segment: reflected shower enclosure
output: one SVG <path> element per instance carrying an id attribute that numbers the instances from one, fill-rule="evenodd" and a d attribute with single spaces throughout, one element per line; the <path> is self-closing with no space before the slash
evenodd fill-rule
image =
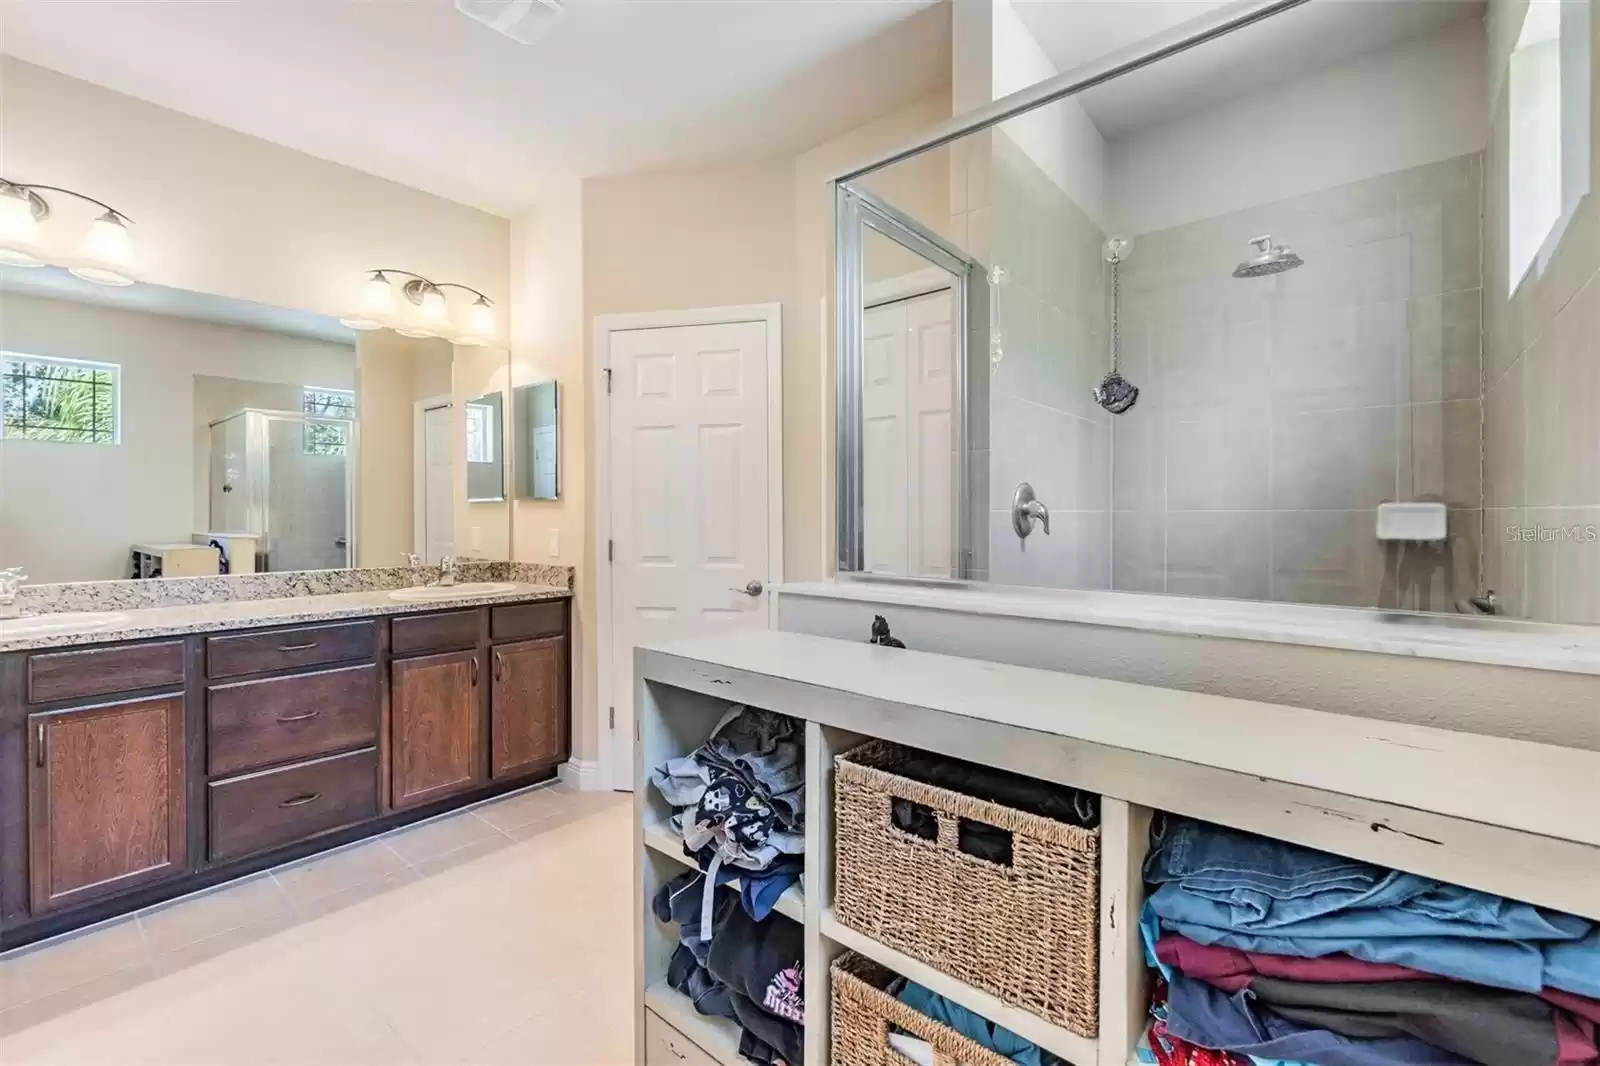
<path id="1" fill-rule="evenodd" d="M 312 416 L 296 412 L 244 409 L 210 424 L 209 531 L 252 535 L 258 540 L 256 571 L 290 571 L 343 568 L 353 565 L 352 520 L 353 420 Z"/>
<path id="2" fill-rule="evenodd" d="M 1396 0 L 1390 4 L 1254 2 L 1210 10 L 1110 57 L 1066 59 L 1058 25 L 1024 4 L 994 15 L 1012 20 L 990 55 L 996 100 L 927 139 L 836 178 L 837 566 L 839 573 L 1068 589 L 1600 623 L 1600 546 L 1542 532 L 1600 527 L 1600 196 L 1600 0 Z M 950 568 L 937 565 L 911 538 L 947 519 L 920 473 L 943 442 L 903 360 L 914 300 L 895 312 L 875 285 L 940 266 L 965 284 L 951 365 Z M 1067 72 L 1030 87 L 999 44 L 1036 33 L 1036 51 Z M 1415 526 L 1381 520 L 1399 513 L 1428 516 Z"/>

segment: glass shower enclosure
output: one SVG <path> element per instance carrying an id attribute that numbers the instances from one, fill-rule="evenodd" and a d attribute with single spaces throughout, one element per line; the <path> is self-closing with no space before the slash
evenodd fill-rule
<path id="1" fill-rule="evenodd" d="M 211 533 L 249 534 L 257 538 L 257 572 L 343 568 L 353 565 L 353 481 L 355 437 L 353 420 L 308 415 L 297 412 L 243 409 L 209 425 L 211 440 L 209 527 Z"/>

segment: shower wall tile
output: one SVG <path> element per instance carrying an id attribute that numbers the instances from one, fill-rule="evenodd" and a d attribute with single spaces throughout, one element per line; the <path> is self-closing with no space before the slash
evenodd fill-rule
<path id="1" fill-rule="evenodd" d="M 1409 352 L 1408 380 L 1403 382 L 1402 402 L 1420 403 L 1477 398 L 1483 393 L 1482 290 L 1474 289 L 1408 301 L 1407 307 Z"/>
<path id="2" fill-rule="evenodd" d="M 1524 410 L 1524 361 L 1518 359 L 1501 379 L 1490 387 L 1485 400 L 1485 503 L 1488 508 L 1519 507 L 1525 502 L 1525 480 L 1526 428 Z"/>
<path id="3" fill-rule="evenodd" d="M 1338 509 L 1365 509 L 1395 498 L 1397 490 L 1397 428 L 1395 410 L 1389 406 L 1354 410 L 1308 413 L 1274 413 L 1272 433 L 1272 508 L 1281 510 Z"/>
<path id="4" fill-rule="evenodd" d="M 1502 612 L 1513 617 L 1528 617 L 1526 589 L 1527 545 L 1516 533 L 1527 524 L 1523 508 L 1492 508 L 1485 511 L 1483 536 L 1484 546 L 1484 571 L 1482 588 L 1496 592 Z"/>
<path id="5" fill-rule="evenodd" d="M 1553 457 L 1556 502 L 1566 505 L 1600 505 L 1600 272 L 1596 273 L 1582 290 L 1562 309 L 1555 321 L 1552 344 L 1555 453 Z M 1534 407 L 1529 393 L 1530 418 Z"/>
<path id="6" fill-rule="evenodd" d="M 1277 601 L 1352 606 L 1380 606 L 1383 589 L 1386 563 L 1383 545 L 1375 539 L 1375 512 L 1369 510 L 1327 511 L 1279 511 L 1272 514 L 1271 539 L 1271 597 Z"/>
<path id="7" fill-rule="evenodd" d="M 1420 404 L 1398 408 L 1399 481 L 1397 499 L 1443 501 L 1453 508 L 1479 509 L 1482 499 L 1482 409 L 1477 399 Z"/>
<path id="8" fill-rule="evenodd" d="M 1142 392 L 1139 403 L 1127 413 L 1113 420 L 1113 459 L 1112 482 L 1113 507 L 1119 511 L 1164 512 L 1166 504 L 1165 422 L 1158 412 L 1146 409 Z"/>
<path id="9" fill-rule="evenodd" d="M 1166 592 L 1166 516 L 1163 511 L 1114 511 L 1112 515 L 1113 529 L 1112 543 L 1113 547 L 1112 588 L 1119 591 L 1152 592 Z"/>
<path id="10" fill-rule="evenodd" d="M 1270 513 L 1265 511 L 1237 512 L 1191 512 L 1169 511 L 1166 516 L 1167 527 L 1166 544 L 1167 572 L 1166 591 L 1184 595 L 1252 599 L 1270 599 Z"/>
<path id="11" fill-rule="evenodd" d="M 1406 367 L 1410 340 L 1405 302 L 1301 308 L 1282 316 L 1275 338 L 1272 372 L 1272 403 L 1276 410 L 1324 410 L 1396 404 L 1401 368 Z"/>
<path id="12" fill-rule="evenodd" d="M 1449 511 L 1447 540 L 1441 545 L 1421 545 L 1394 543 L 1384 545 L 1385 575 L 1378 606 L 1393 609 L 1449 612 L 1457 609 L 1457 602 L 1466 598 L 1469 591 L 1482 588 L 1478 574 L 1482 512 L 1476 509 L 1454 510 Z"/>
<path id="13" fill-rule="evenodd" d="M 1171 421 L 1166 427 L 1167 506 L 1174 511 L 1266 511 L 1271 505 L 1270 466 L 1270 420 L 1264 412 L 1215 413 L 1194 421 Z"/>

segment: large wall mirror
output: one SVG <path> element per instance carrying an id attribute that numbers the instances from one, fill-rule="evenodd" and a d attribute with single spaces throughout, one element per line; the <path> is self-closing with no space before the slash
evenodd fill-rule
<path id="1" fill-rule="evenodd" d="M 837 184 L 837 555 L 839 572 L 1124 593 L 1159 594 L 1561 622 L 1600 623 L 1600 240 L 1593 180 L 1600 170 L 1599 0 L 1442 0 L 1430 3 L 1295 5 L 1032 110 Z M 1019 27 L 1064 71 L 1087 61 L 1054 17 L 1018 6 Z M 931 387 L 948 342 L 951 382 Z M 940 269 L 969 286 L 942 296 Z M 945 326 L 950 298 L 966 326 Z"/>
<path id="2" fill-rule="evenodd" d="M 401 565 L 412 551 L 433 563 L 444 556 L 510 558 L 506 424 L 501 412 L 509 377 L 507 352 L 494 348 L 459 348 L 439 339 L 407 339 L 388 331 L 358 333 L 320 315 L 146 284 L 115 288 L 87 283 L 58 270 L 3 267 L 0 271 L 0 388 L 3 392 L 3 435 L 0 439 L 0 565 L 21 567 L 31 583 Z"/>

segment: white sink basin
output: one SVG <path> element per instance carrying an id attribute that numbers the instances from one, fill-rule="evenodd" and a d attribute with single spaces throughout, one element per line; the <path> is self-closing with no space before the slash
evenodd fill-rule
<path id="1" fill-rule="evenodd" d="M 490 595 L 510 592 L 515 590 L 516 584 L 507 582 L 472 582 L 470 583 L 458 583 L 452 586 L 433 586 L 409 588 L 391 591 L 388 597 L 403 602 L 424 602 L 468 596 Z"/>
<path id="2" fill-rule="evenodd" d="M 130 620 L 127 612 L 64 612 L 38 616 L 0 620 L 0 637 L 15 638 L 85 630 L 97 630 L 122 624 Z"/>

